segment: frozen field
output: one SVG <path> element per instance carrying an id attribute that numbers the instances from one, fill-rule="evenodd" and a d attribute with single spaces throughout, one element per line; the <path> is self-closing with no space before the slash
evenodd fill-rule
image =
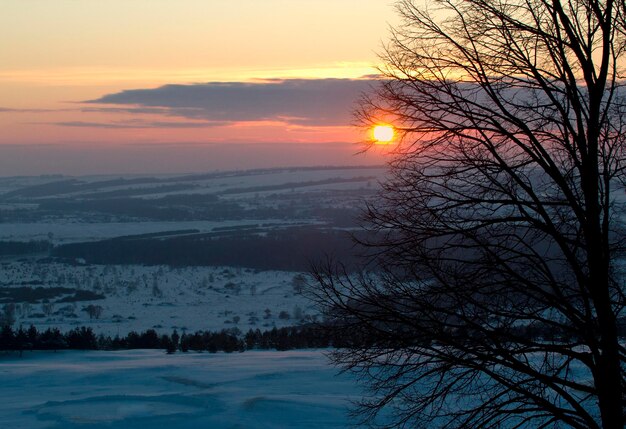
<path id="1" fill-rule="evenodd" d="M 27 353 L 21 359 L 14 355 L 0 357 L 0 428 L 42 428 L 59 429 L 84 428 L 131 429 L 226 428 L 253 429 L 288 428 L 347 428 L 350 423 L 348 415 L 349 400 L 358 397 L 360 392 L 352 379 L 347 375 L 336 376 L 337 370 L 329 365 L 322 351 L 263 352 L 257 351 L 229 354 L 183 354 L 167 355 L 160 351 L 135 350 L 112 352 L 91 352 Z"/>
<path id="2" fill-rule="evenodd" d="M 42 264 L 27 262 L 2 263 L 0 274 L 0 292 L 8 293 L 25 284 L 41 290 L 57 287 L 65 287 L 79 292 L 86 291 L 101 294 L 103 299 L 74 301 L 68 300 L 66 295 L 60 294 L 46 300 L 38 299 L 29 303 L 15 295 L 15 326 L 27 327 L 32 324 L 41 329 L 57 327 L 64 331 L 79 326 L 89 326 L 97 333 L 125 335 L 132 330 L 141 331 L 152 328 L 160 332 L 208 330 L 218 331 L 222 329 L 237 328 L 244 332 L 250 329 L 270 329 L 314 320 L 318 313 L 313 304 L 298 292 L 298 272 L 269 271 L 257 272 L 247 269 L 228 267 L 195 267 L 173 268 L 165 266 L 115 265 L 101 265 L 75 266 L 64 264 Z M 91 318 L 84 309 L 90 305 L 97 306 L 102 310 L 97 318 Z M 0 297 L 0 310 L 4 298 Z"/>

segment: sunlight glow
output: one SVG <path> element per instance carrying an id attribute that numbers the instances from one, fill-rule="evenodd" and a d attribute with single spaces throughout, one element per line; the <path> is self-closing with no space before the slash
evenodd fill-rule
<path id="1" fill-rule="evenodd" d="M 385 144 L 391 142 L 393 139 L 395 134 L 393 126 L 389 125 L 378 125 L 373 128 L 373 136 L 377 143 L 381 143 Z"/>

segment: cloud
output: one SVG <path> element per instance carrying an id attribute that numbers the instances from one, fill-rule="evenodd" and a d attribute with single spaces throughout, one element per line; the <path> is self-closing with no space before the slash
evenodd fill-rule
<path id="1" fill-rule="evenodd" d="M 52 109 L 40 109 L 30 108 L 32 109 L 12 108 L 0 107 L 0 113 L 34 113 L 53 112 L 60 111 L 62 110 Z"/>
<path id="2" fill-rule="evenodd" d="M 111 113 L 115 114 L 120 113 L 145 114 L 152 114 L 163 115 L 169 113 L 169 109 L 161 107 L 88 107 L 79 109 L 80 112 L 87 113 Z"/>
<path id="3" fill-rule="evenodd" d="M 159 128 L 206 128 L 227 125 L 231 122 L 221 121 L 189 122 L 148 121 L 134 121 L 112 122 L 99 122 L 77 121 L 63 121 L 61 122 L 54 122 L 36 123 L 39 124 L 54 125 L 68 127 L 100 128 L 113 129 L 136 129 Z"/>
<path id="4" fill-rule="evenodd" d="M 184 85 L 174 84 L 151 89 L 134 89 L 106 95 L 98 99 L 86 101 L 91 104 L 129 105 L 128 112 L 138 108 L 137 113 L 166 108 L 165 114 L 193 119 L 234 122 L 243 121 L 280 121 L 295 125 L 316 126 L 325 126 L 348 125 L 352 120 L 351 112 L 361 93 L 370 89 L 375 79 L 277 79 L 254 82 L 214 82 Z"/>

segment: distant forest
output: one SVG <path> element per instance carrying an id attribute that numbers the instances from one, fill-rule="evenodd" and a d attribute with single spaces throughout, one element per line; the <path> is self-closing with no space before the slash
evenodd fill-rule
<path id="1" fill-rule="evenodd" d="M 136 349 L 163 349 L 169 353 L 194 351 L 199 352 L 242 352 L 246 350 L 261 349 L 266 350 L 270 349 L 281 350 L 315 348 L 343 347 L 349 339 L 339 337 L 331 331 L 315 325 L 293 326 L 263 331 L 251 330 L 244 335 L 236 328 L 218 331 L 201 331 L 179 334 L 175 329 L 171 335 L 158 333 L 152 329 L 139 333 L 133 331 L 124 337 L 96 335 L 90 327 L 79 327 L 64 333 L 53 327 L 40 332 L 32 325 L 27 329 L 20 328 L 15 330 L 9 325 L 5 325 L 0 331 L 0 351 L 12 351 L 21 353 L 28 350 L 113 350 Z"/>
<path id="2" fill-rule="evenodd" d="M 91 242 L 72 243 L 55 247 L 51 252 L 52 256 L 70 262 L 82 259 L 87 263 L 102 264 L 135 264 L 185 266 L 236 266 L 262 270 L 306 271 L 310 268 L 311 263 L 329 256 L 341 258 L 348 267 L 355 265 L 358 258 L 355 254 L 355 244 L 351 235 L 346 231 L 315 228 L 309 226 L 288 228 L 265 231 L 252 228 L 244 231 L 220 231 L 209 234 L 188 234 L 169 236 L 130 236 Z"/>
<path id="3" fill-rule="evenodd" d="M 124 337 L 116 336 L 96 335 L 90 327 L 79 327 L 64 333 L 53 327 L 40 332 L 32 324 L 27 330 L 21 327 L 15 330 L 8 324 L 0 328 L 0 352 L 17 352 L 21 354 L 28 350 L 115 350 L 138 349 L 162 349 L 169 353 L 194 351 L 199 352 L 243 352 L 247 350 L 281 350 L 319 348 L 341 348 L 367 345 L 384 349 L 387 345 L 382 338 L 374 340 L 369 336 L 358 331 L 350 332 L 344 329 L 335 329 L 333 323 L 309 324 L 279 328 L 263 331 L 250 329 L 245 335 L 237 328 L 226 329 L 219 331 L 197 331 L 193 333 L 178 333 L 175 329 L 170 335 L 157 333 L 153 328 L 140 333 L 132 331 Z M 513 335 L 555 343 L 566 339 L 554 336 L 554 328 L 547 326 L 519 326 L 510 328 Z M 619 336 L 626 339 L 626 318 L 620 318 L 619 323 Z M 413 338 L 409 341 L 419 341 Z"/>
<path id="4" fill-rule="evenodd" d="M 182 266 L 232 266 L 263 270 L 308 271 L 312 264 L 328 257 L 341 259 L 348 269 L 355 267 L 364 249 L 356 247 L 354 237 L 364 238 L 363 232 L 348 231 L 307 226 L 284 227 L 268 230 L 266 225 L 248 225 L 239 227 L 217 228 L 211 233 L 201 233 L 197 230 L 184 230 L 119 237 L 91 242 L 80 242 L 54 246 L 46 240 L 24 242 L 0 241 L 0 256 L 18 256 L 39 255 L 42 262 L 47 262 L 49 257 L 71 264 L 81 263 L 109 265 L 114 264 L 125 265 L 132 264 Z"/>
<path id="5" fill-rule="evenodd" d="M 52 244 L 50 242 L 42 240 L 38 240 L 36 241 L 21 242 L 17 241 L 0 241 L 0 256 L 13 255 L 22 255 L 35 253 L 48 252 L 53 248 Z"/>

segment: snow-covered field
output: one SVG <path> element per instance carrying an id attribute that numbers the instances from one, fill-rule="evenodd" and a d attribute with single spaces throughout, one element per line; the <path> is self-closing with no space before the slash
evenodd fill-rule
<path id="1" fill-rule="evenodd" d="M 169 333 L 176 328 L 180 332 L 237 328 L 244 332 L 251 328 L 265 330 L 313 320 L 318 316 L 315 307 L 299 291 L 303 279 L 299 273 L 280 271 L 266 271 L 258 272 L 248 269 L 225 267 L 182 267 L 127 265 L 72 265 L 53 263 L 14 262 L 4 262 L 0 271 L 0 284 L 12 289 L 23 284 L 33 288 L 65 287 L 77 291 L 87 291 L 103 295 L 104 299 L 73 302 L 60 295 L 50 299 L 41 299 L 29 303 L 17 300 L 15 307 L 15 326 L 28 327 L 31 323 L 38 328 L 57 327 L 64 331 L 77 326 L 90 326 L 97 333 L 125 335 L 132 330 L 141 331 L 152 328 L 160 332 Z M 101 307 L 101 314 L 93 318 L 84 310 L 91 305 Z"/>
<path id="2" fill-rule="evenodd" d="M 300 265 L 263 265 L 261 256 L 272 255 L 283 247 L 259 247 L 259 261 L 248 261 L 233 250 L 230 259 L 203 266 L 178 260 L 176 266 L 156 265 L 144 259 L 95 261 L 82 254 L 60 258 L 48 248 L 156 232 L 173 239 L 172 231 L 197 230 L 198 236 L 241 238 L 273 237 L 279 243 L 293 233 L 298 247 L 312 254 L 318 236 L 331 237 L 357 227 L 356 217 L 364 199 L 373 197 L 386 169 L 377 166 L 354 168 L 298 168 L 186 175 L 67 177 L 56 176 L 0 178 L 0 240 L 5 246 L 0 258 L 0 316 L 16 327 L 59 328 L 63 331 L 88 325 L 98 334 L 125 336 L 128 332 L 155 329 L 160 333 L 229 329 L 245 333 L 249 329 L 267 330 L 318 320 L 320 314 L 301 292 L 305 282 L 301 272 L 280 269 L 302 270 Z M 15 354 L 0 354 L 0 429 L 145 428 L 233 428 L 346 428 L 351 423 L 348 417 L 349 400 L 362 397 L 353 376 L 338 374 L 321 351 L 166 354 L 159 350 L 132 350 L 128 351 L 101 351 L 25 352 L 21 359 Z M 49 246 L 19 252 L 12 242 L 27 243 L 34 240 L 49 242 Z M 311 238 L 299 232 L 308 228 L 313 232 Z"/>
<path id="3" fill-rule="evenodd" d="M 0 356 L 0 428 L 44 429 L 103 428 L 111 429 L 206 428 L 214 429 L 345 428 L 350 425 L 348 414 L 349 400 L 359 398 L 362 393 L 349 375 L 337 375 L 337 370 L 328 364 L 322 351 L 260 352 L 201 354 L 196 353 L 167 355 L 161 351 L 134 350 L 110 352 L 27 352 L 21 359 L 15 355 Z"/>

